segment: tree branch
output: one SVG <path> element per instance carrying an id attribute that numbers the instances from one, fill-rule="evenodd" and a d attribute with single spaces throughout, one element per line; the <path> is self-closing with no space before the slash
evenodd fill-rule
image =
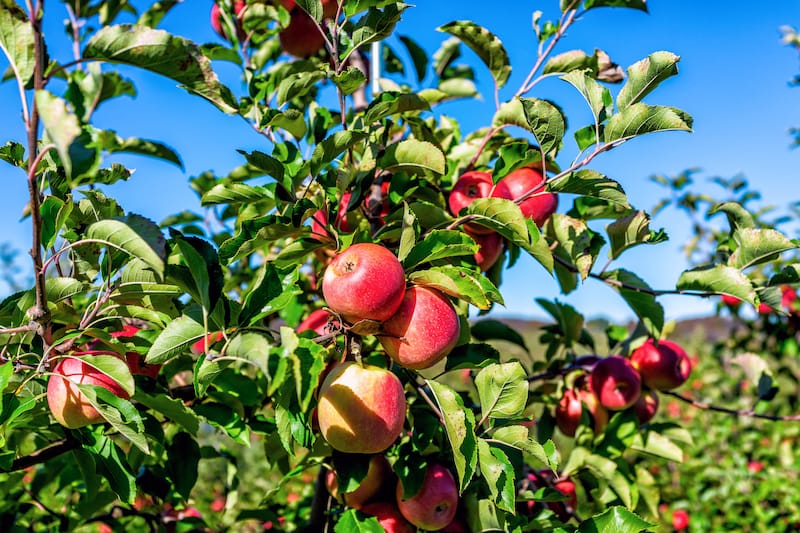
<path id="1" fill-rule="evenodd" d="M 751 409 L 743 409 L 739 410 L 722 407 L 698 401 L 673 391 L 660 391 L 664 394 L 671 396 L 692 406 L 701 409 L 744 417 L 748 417 L 773 421 L 800 421 L 800 414 L 782 416 L 780 415 L 771 415 L 758 413 Z"/>
<path id="2" fill-rule="evenodd" d="M 78 440 L 68 435 L 67 438 L 49 445 L 41 449 L 35 451 L 28 455 L 17 458 L 13 461 L 11 467 L 4 472 L 12 472 L 26 469 L 28 467 L 43 463 L 70 451 L 78 448 L 80 444 Z"/>

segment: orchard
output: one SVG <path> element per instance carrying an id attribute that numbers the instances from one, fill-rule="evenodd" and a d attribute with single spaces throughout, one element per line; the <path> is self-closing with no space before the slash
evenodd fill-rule
<path id="1" fill-rule="evenodd" d="M 512 67 L 501 36 L 476 21 L 457 20 L 441 26 L 442 46 L 430 52 L 403 34 L 401 54 L 386 44 L 411 5 L 394 0 L 111 1 L 0 0 L 0 43 L 5 63 L 4 83 L 18 88 L 18 122 L 0 148 L 0 158 L 27 184 L 31 284 L 0 301 L 0 531 L 24 531 L 581 532 L 797 530 L 800 526 L 796 447 L 800 434 L 799 259 L 790 224 L 800 216 L 777 217 L 753 204 L 759 196 L 744 179 L 718 180 L 719 198 L 694 192 L 694 173 L 653 178 L 667 189 L 667 199 L 651 209 L 626 191 L 626 176 L 605 176 L 593 165 L 641 136 L 687 135 L 694 123 L 689 113 L 659 101 L 658 85 L 679 75 L 677 54 L 643 49 L 640 60 L 622 67 L 598 47 L 592 53 L 570 47 L 568 32 L 603 11 L 648 11 L 646 0 L 560 0 L 532 14 L 530 55 L 514 70 L 527 73 L 519 87 L 508 86 Z M 138 176 L 114 157 L 128 153 L 181 165 L 181 155 L 159 140 L 122 136 L 96 122 L 96 109 L 137 92 L 125 69 L 139 69 L 161 76 L 259 134 L 260 148 L 240 151 L 241 164 L 225 173 L 207 172 L 189 179 L 202 207 L 198 213 L 180 206 L 163 222 L 128 210 L 108 190 Z M 670 228 L 651 228 L 652 217 L 669 205 L 694 221 L 694 237 L 685 248 L 690 265 L 669 288 L 655 287 L 618 262 L 630 249 L 662 245 Z M 630 308 L 633 324 L 600 324 L 563 300 L 540 298 L 535 286 L 511 287 L 502 278 L 525 255 L 565 295 L 597 283 Z M 693 337 L 665 318 L 664 296 L 716 301 L 722 335 Z M 488 316 L 510 291 L 524 291 L 552 320 L 530 331 Z M 158 27 L 189 4 L 204 11 L 218 42 L 202 44 Z M 444 111 L 451 102 L 480 98 L 494 112 L 491 121 L 471 131 Z M 72 50 L 53 47 L 43 29 L 50 18 L 64 19 Z M 537 94 L 545 78 L 582 102 L 581 109 Z M 495 93 L 479 95 L 475 76 L 490 77 Z M 237 68 L 238 86 L 221 82 L 220 69 Z M 800 48 L 800 39 L 787 29 L 786 42 Z"/>

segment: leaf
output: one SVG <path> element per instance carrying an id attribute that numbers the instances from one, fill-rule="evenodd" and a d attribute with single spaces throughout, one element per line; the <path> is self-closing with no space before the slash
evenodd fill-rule
<path id="1" fill-rule="evenodd" d="M 601 199 L 615 204 L 626 209 L 632 209 L 621 185 L 617 182 L 596 171 L 585 169 L 564 175 L 548 182 L 548 191 L 556 193 L 566 193 Z"/>
<path id="2" fill-rule="evenodd" d="M 756 227 L 755 221 L 752 214 L 740 204 L 735 202 L 724 202 L 714 206 L 708 211 L 708 215 L 712 215 L 721 212 L 727 216 L 732 232 L 740 228 L 751 229 Z"/>
<path id="3" fill-rule="evenodd" d="M 581 72 L 586 70 L 596 73 L 598 68 L 597 63 L 597 57 L 587 55 L 583 50 L 571 50 L 553 56 L 546 62 L 543 71 L 544 75 L 559 73 L 569 73 L 573 71 L 577 71 Z"/>
<path id="4" fill-rule="evenodd" d="M 303 138 L 307 131 L 307 125 L 303 113 L 296 109 L 288 109 L 281 111 L 274 109 L 269 109 L 264 114 L 260 123 L 260 128 L 273 127 L 281 128 L 288 132 L 298 140 Z"/>
<path id="5" fill-rule="evenodd" d="M 646 4 L 647 0 L 584 0 L 584 6 L 586 10 L 602 7 L 619 7 L 635 9 L 647 12 L 647 6 Z"/>
<path id="6" fill-rule="evenodd" d="M 668 237 L 663 230 L 655 231 L 649 229 L 650 216 L 643 211 L 638 211 L 630 215 L 619 218 L 615 221 L 606 227 L 609 236 L 610 244 L 609 257 L 616 260 L 625 250 L 641 244 L 657 244 L 666 241 Z"/>
<path id="7" fill-rule="evenodd" d="M 83 131 L 76 115 L 67 106 L 67 102 L 45 90 L 37 90 L 34 100 L 49 140 L 55 147 L 65 171 L 67 178 L 73 178 L 85 174 L 97 161 L 98 155 L 96 150 L 87 147 L 88 137 Z"/>
<path id="8" fill-rule="evenodd" d="M 175 239 L 184 263 L 188 268 L 193 284 L 194 291 L 191 291 L 208 314 L 213 311 L 222 294 L 224 279 L 222 270 L 217 253 L 212 244 L 198 237 L 190 236 L 182 236 Z"/>
<path id="9" fill-rule="evenodd" d="M 36 59 L 33 28 L 24 10 L 13 0 L 1 0 L 0 5 L 0 48 L 9 61 L 12 70 L 22 86 L 26 86 L 33 75 Z"/>
<path id="10" fill-rule="evenodd" d="M 145 360 L 146 364 L 163 364 L 186 349 L 192 344 L 205 336 L 205 332 L 201 311 L 197 306 L 189 308 L 180 316 L 170 322 L 154 341 L 147 354 Z"/>
<path id="11" fill-rule="evenodd" d="M 551 315 L 556 322 L 558 329 L 563 337 L 563 341 L 566 346 L 570 346 L 580 341 L 584 327 L 585 317 L 569 304 L 562 303 L 557 300 L 552 302 L 542 298 L 536 298 L 535 300 L 547 313 Z"/>
<path id="12" fill-rule="evenodd" d="M 632 65 L 627 69 L 628 79 L 621 89 L 617 96 L 617 108 L 621 111 L 633 104 L 639 102 L 662 82 L 678 73 L 677 64 L 681 57 L 670 52 L 660 51 L 652 54 L 646 58 Z"/>
<path id="13" fill-rule="evenodd" d="M 318 69 L 310 70 L 292 73 L 282 78 L 277 88 L 276 94 L 276 98 L 278 105 L 282 106 L 286 103 L 296 98 L 299 98 L 305 95 L 315 87 L 317 83 L 325 79 L 325 72 Z"/>
<path id="14" fill-rule="evenodd" d="M 340 131 L 327 138 L 317 145 L 312 154 L 310 165 L 310 171 L 313 177 L 319 174 L 320 170 L 330 163 L 346 150 L 367 138 L 367 133 L 358 131 Z"/>
<path id="15" fill-rule="evenodd" d="M 551 456 L 539 442 L 529 436 L 529 430 L 526 426 L 516 425 L 514 426 L 506 426 L 496 429 L 492 435 L 493 439 L 500 441 L 507 445 L 520 450 L 530 455 L 542 463 L 550 468 L 555 472 L 559 462 L 551 460 Z M 548 442 L 552 445 L 552 440 Z"/>
<path id="16" fill-rule="evenodd" d="M 98 433 L 80 432 L 79 437 L 83 444 L 83 449 L 89 452 L 95 461 L 98 473 L 108 482 L 110 487 L 119 497 L 123 501 L 132 504 L 137 493 L 136 484 L 136 478 L 131 471 L 131 468 L 125 459 L 125 455 L 113 440 L 109 437 Z"/>
<path id="17" fill-rule="evenodd" d="M 432 230 L 410 250 L 402 262 L 405 270 L 409 271 L 420 264 L 432 262 L 442 259 L 459 256 L 471 256 L 478 252 L 478 244 L 463 232 L 452 230 Z"/>
<path id="18" fill-rule="evenodd" d="M 355 509 L 348 509 L 339 517 L 333 529 L 334 533 L 385 533 L 386 529 L 381 525 L 375 516 L 368 516 Z"/>
<path id="19" fill-rule="evenodd" d="M 769 281 L 769 285 L 773 286 L 787 283 L 792 284 L 800 283 L 800 263 L 794 263 L 785 267 L 778 273 L 772 276 Z"/>
<path id="20" fill-rule="evenodd" d="M 83 292 L 84 286 L 82 282 L 74 278 L 68 277 L 50 277 L 46 279 L 46 289 L 47 301 L 55 303 L 62 301 Z"/>
<path id="21" fill-rule="evenodd" d="M 609 110 L 612 104 L 612 99 L 610 91 L 606 88 L 602 86 L 594 79 L 582 71 L 573 70 L 559 78 L 574 86 L 581 94 L 588 104 L 594 117 L 595 123 L 598 125 L 604 121 Z"/>
<path id="22" fill-rule="evenodd" d="M 116 133 L 109 131 L 101 132 L 103 148 L 111 153 L 130 153 L 158 158 L 173 163 L 183 171 L 184 165 L 178 154 L 173 149 L 166 145 L 155 141 L 133 137 L 124 139 L 119 137 Z"/>
<path id="23" fill-rule="evenodd" d="M 366 83 L 367 79 L 364 73 L 358 68 L 354 66 L 349 66 L 345 71 L 339 74 L 334 74 L 331 79 L 344 95 L 349 95 L 355 92 L 360 87 Z"/>
<path id="24" fill-rule="evenodd" d="M 219 249 L 220 261 L 224 264 L 229 264 L 239 259 L 253 250 L 260 242 L 299 234 L 302 230 L 298 228 L 287 219 L 276 215 L 267 215 L 259 218 L 246 220 L 242 222 L 236 235 L 223 243 Z"/>
<path id="25" fill-rule="evenodd" d="M 427 101 L 415 94 L 392 92 L 383 92 L 376 96 L 365 111 L 364 120 L 365 124 L 371 124 L 392 115 L 401 114 L 412 111 L 418 111 L 431 110 Z"/>
<path id="26" fill-rule="evenodd" d="M 644 530 L 649 530 L 656 525 L 646 521 L 637 515 L 621 506 L 615 506 L 608 509 L 602 513 L 594 516 L 589 519 L 582 522 L 577 531 L 581 533 L 611 532 L 616 533 L 638 533 Z"/>
<path id="27" fill-rule="evenodd" d="M 520 362 L 513 362 L 491 365 L 480 370 L 475 379 L 475 384 L 477 388 L 481 406 L 483 419 L 494 418 L 516 418 L 522 415 L 527 403 L 529 385 L 526 379 L 526 373 Z"/>
<path id="28" fill-rule="evenodd" d="M 83 355 L 78 358 L 93 368 L 104 374 L 117 383 L 129 395 L 133 395 L 135 391 L 135 383 L 130 371 L 125 361 L 114 355 Z"/>
<path id="29" fill-rule="evenodd" d="M 465 408 L 462 398 L 450 387 L 431 380 L 425 380 L 434 394 L 437 404 L 443 415 L 445 428 L 453 453 L 453 460 L 458 474 L 459 486 L 459 492 L 463 492 L 475 472 L 478 458 L 477 441 L 475 434 L 475 422 L 473 412 Z"/>
<path id="30" fill-rule="evenodd" d="M 12 141 L 8 141 L 2 146 L 0 146 L 0 159 L 14 166 L 22 168 L 25 162 L 25 149 L 23 145 L 17 142 Z"/>
<path id="31" fill-rule="evenodd" d="M 204 193 L 201 198 L 201 205 L 206 206 L 224 204 L 254 203 L 263 200 L 274 199 L 274 193 L 263 187 L 258 186 L 254 186 L 238 183 L 218 183 L 209 190 Z"/>
<path id="32" fill-rule="evenodd" d="M 206 99 L 226 113 L 232 114 L 238 111 L 238 105 L 231 91 L 221 83 L 212 68 L 209 59 L 204 56 L 200 48 L 186 39 L 172 35 L 165 31 L 137 25 L 124 24 L 102 27 L 86 44 L 83 54 L 84 59 L 93 59 L 125 64 L 142 68 L 167 77 L 181 83 L 183 88 Z"/>
<path id="33" fill-rule="evenodd" d="M 404 10 L 409 6 L 401 2 L 388 4 L 383 10 L 377 9 L 371 7 L 366 15 L 362 16 L 356 23 L 351 34 L 351 41 L 347 49 L 341 56 L 343 58 L 347 57 L 355 50 L 367 44 L 381 40 L 391 35 Z"/>
<path id="34" fill-rule="evenodd" d="M 426 74 L 428 63 L 428 55 L 424 48 L 423 48 L 412 39 L 410 37 L 403 35 L 398 35 L 399 40 L 403 43 L 413 63 L 417 77 L 417 82 L 422 82 Z"/>
<path id="35" fill-rule="evenodd" d="M 411 283 L 435 288 L 449 295 L 467 302 L 481 309 L 488 310 L 494 302 L 502 304 L 503 300 L 499 291 L 486 277 L 472 269 L 448 265 L 433 267 L 427 270 L 415 271 L 407 276 Z"/>
<path id="36" fill-rule="evenodd" d="M 192 489 L 198 480 L 198 467 L 201 457 L 200 447 L 197 441 L 190 435 L 184 432 L 178 432 L 172 439 L 166 449 L 167 454 L 166 471 L 173 483 L 174 488 L 184 499 L 188 499 Z"/>
<path id="37" fill-rule="evenodd" d="M 583 220 L 573 218 L 566 215 L 554 213 L 547 222 L 545 229 L 551 241 L 557 243 L 554 250 L 555 254 L 565 259 L 577 268 L 577 272 L 583 281 L 587 278 L 596 260 L 603 245 L 604 241 L 600 235 L 592 231 Z"/>
<path id="38" fill-rule="evenodd" d="M 90 225 L 86 232 L 87 238 L 100 240 L 127 253 L 131 256 L 146 263 L 160 279 L 163 279 L 165 266 L 166 248 L 165 239 L 158 226 L 150 220 L 134 213 L 127 216 L 101 220 Z"/>
<path id="39" fill-rule="evenodd" d="M 503 103 L 493 118 L 493 126 L 510 125 L 518 126 L 534 134 L 543 152 L 547 153 L 554 149 L 557 151 L 566 130 L 566 122 L 564 116 L 558 107 L 548 101 L 534 98 L 515 98 L 507 102 Z"/>
<path id="40" fill-rule="evenodd" d="M 131 402 L 116 395 L 104 387 L 78 384 L 79 389 L 89 402 L 115 430 L 123 436 L 145 454 L 149 454 L 150 450 L 144 432 L 144 424 L 138 411 Z M 121 361 L 126 367 L 125 363 Z"/>
<path id="41" fill-rule="evenodd" d="M 499 508 L 511 513 L 515 512 L 514 468 L 505 453 L 497 447 L 490 445 L 486 440 L 478 438 L 478 454 L 480 471 L 488 486 L 492 497 Z"/>
<path id="42" fill-rule="evenodd" d="M 323 20 L 323 8 L 321 0 L 296 0 L 297 5 L 298 5 L 312 17 L 315 21 L 320 22 Z"/>
<path id="43" fill-rule="evenodd" d="M 617 283 L 611 283 L 639 318 L 647 329 L 649 335 L 655 338 L 659 338 L 664 325 L 664 311 L 662 306 L 657 302 L 652 290 L 647 283 L 633 273 L 623 269 L 603 273 L 603 278 Z"/>
<path id="44" fill-rule="evenodd" d="M 380 158 L 378 164 L 380 168 L 391 171 L 420 172 L 429 171 L 440 175 L 445 173 L 446 167 L 445 157 L 441 150 L 431 143 L 414 139 L 406 139 L 387 146 L 385 152 Z"/>
<path id="45" fill-rule="evenodd" d="M 781 233 L 773 229 L 737 228 L 733 233 L 733 239 L 738 246 L 735 252 L 729 257 L 728 265 L 742 270 L 760 264 L 777 259 L 782 252 L 798 248 L 797 244 Z"/>
<path id="46" fill-rule="evenodd" d="M 680 276 L 675 287 L 679 290 L 688 290 L 704 292 L 711 292 L 721 294 L 728 294 L 756 306 L 758 302 L 752 283 L 741 271 L 733 267 L 722 265 L 708 265 L 686 270 Z"/>
<path id="47" fill-rule="evenodd" d="M 515 344 L 528 351 L 524 338 L 513 328 L 497 320 L 488 319 L 471 323 L 470 329 L 471 335 L 476 339 L 481 341 L 494 340 L 503 340 Z"/>
<path id="48" fill-rule="evenodd" d="M 153 411 L 160 413 L 180 426 L 192 435 L 196 435 L 200 427 L 200 421 L 196 414 L 183 403 L 180 399 L 167 397 L 165 394 L 158 394 L 152 395 L 138 388 L 132 399 Z"/>
<path id="49" fill-rule="evenodd" d="M 604 130 L 605 141 L 608 143 L 626 139 L 649 133 L 672 130 L 692 132 L 692 124 L 693 120 L 691 116 L 679 109 L 665 106 L 649 106 L 643 103 L 636 103 L 613 115 L 608 121 Z"/>
<path id="50" fill-rule="evenodd" d="M 507 53 L 500 39 L 488 30 L 470 21 L 455 21 L 439 27 L 437 30 L 455 36 L 475 52 L 482 61 L 489 69 L 495 81 L 496 87 L 501 88 L 506 84 L 511 72 L 511 67 Z"/>

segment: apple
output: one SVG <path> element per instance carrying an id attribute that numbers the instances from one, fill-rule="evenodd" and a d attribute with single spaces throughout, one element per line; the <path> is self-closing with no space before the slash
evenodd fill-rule
<path id="1" fill-rule="evenodd" d="M 337 231 L 348 233 L 352 232 L 353 230 L 347 218 L 347 210 L 352 194 L 350 191 L 343 193 L 340 201 L 334 226 Z M 328 233 L 324 226 L 328 223 L 327 214 L 323 211 L 317 211 L 315 215 L 311 217 L 311 229 L 312 235 L 316 238 L 320 237 L 325 238 L 329 237 Z"/>
<path id="2" fill-rule="evenodd" d="M 465 228 L 466 233 L 479 245 L 478 251 L 474 256 L 476 262 L 482 272 L 486 272 L 492 267 L 502 254 L 503 238 L 500 234 L 493 232 L 485 234 L 477 234 L 473 233 L 471 228 Z"/>
<path id="3" fill-rule="evenodd" d="M 542 184 L 544 177 L 540 171 L 529 167 L 524 167 L 511 172 L 497 183 L 491 196 L 515 200 Z M 519 206 L 524 216 L 533 220 L 540 228 L 546 221 L 555 211 L 558 205 L 558 196 L 553 193 L 546 192 L 543 185 L 534 195 L 521 202 Z"/>
<path id="4" fill-rule="evenodd" d="M 692 366 L 688 356 L 683 348 L 674 342 L 667 340 L 660 340 L 657 345 L 653 339 L 649 339 L 642 345 L 632 352 L 630 362 L 639 373 L 645 385 L 655 390 L 671 390 L 680 386 L 687 380 L 691 372 Z"/>
<path id="5" fill-rule="evenodd" d="M 588 381 L 586 386 L 566 390 L 555 410 L 555 417 L 557 426 L 561 432 L 570 437 L 574 437 L 581 420 L 584 405 L 585 403 L 594 422 L 594 430 L 597 434 L 604 429 L 608 422 L 608 412 L 600 403 L 597 397 L 591 390 Z"/>
<path id="6" fill-rule="evenodd" d="M 727 294 L 722 294 L 721 299 L 724 304 L 730 308 L 735 309 L 739 308 L 742 304 L 742 300 L 734 296 Z"/>
<path id="7" fill-rule="evenodd" d="M 591 373 L 591 386 L 603 406 L 611 410 L 621 410 L 632 406 L 639 398 L 641 391 L 641 378 L 628 359 L 620 356 L 611 356 L 602 359 L 596 363 Z"/>
<path id="8" fill-rule="evenodd" d="M 761 472 L 764 468 L 764 464 L 759 461 L 754 460 L 750 460 L 747 464 L 747 470 L 751 472 L 752 473 L 757 473 Z"/>
<path id="9" fill-rule="evenodd" d="M 350 507 L 360 510 L 369 501 L 374 499 L 390 483 L 394 481 L 394 472 L 385 456 L 378 454 L 370 458 L 368 470 L 358 487 L 353 491 L 341 494 L 338 489 L 338 480 L 335 471 L 329 470 L 326 476 L 326 485 L 331 496 Z"/>
<path id="10" fill-rule="evenodd" d="M 385 350 L 396 363 L 406 368 L 419 370 L 430 367 L 445 357 L 455 346 L 460 336 L 460 320 L 452 303 L 444 294 L 437 290 L 421 286 L 413 286 L 407 290 L 401 304 L 394 315 L 384 322 L 379 339 Z"/>
<path id="11" fill-rule="evenodd" d="M 796 290 L 787 285 L 781 286 L 782 294 L 781 302 L 783 307 L 787 309 L 790 314 L 798 312 L 797 304 L 798 299 L 797 295 Z"/>
<path id="12" fill-rule="evenodd" d="M 678 531 L 682 531 L 688 528 L 689 522 L 689 516 L 688 512 L 682 509 L 678 509 L 673 512 L 672 523 L 674 529 Z"/>
<path id="13" fill-rule="evenodd" d="M 329 324 L 331 316 L 327 310 L 323 309 L 316 309 L 309 314 L 307 318 L 302 321 L 297 327 L 296 332 L 299 333 L 306 331 L 313 331 L 319 335 L 325 335 L 330 333 L 330 329 Z"/>
<path id="14" fill-rule="evenodd" d="M 364 506 L 361 510 L 364 514 L 376 517 L 379 523 L 387 533 L 416 533 L 416 528 L 409 523 L 401 513 L 396 505 L 390 502 L 375 502 Z"/>
<path id="15" fill-rule="evenodd" d="M 145 357 L 134 351 L 130 351 L 125 353 L 125 358 L 132 375 L 143 375 L 156 380 L 162 366 L 161 364 L 149 364 L 145 363 Z M 122 339 L 134 337 L 140 331 L 139 327 L 126 323 L 120 331 L 112 332 L 111 335 L 113 338 Z"/>
<path id="16" fill-rule="evenodd" d="M 768 315 L 772 313 L 773 309 L 768 305 L 764 303 L 760 303 L 758 307 L 757 308 L 757 313 L 761 315 Z"/>
<path id="17" fill-rule="evenodd" d="M 385 247 L 370 243 L 359 243 L 351 246 L 333 258 L 329 264 L 323 277 L 322 290 L 326 302 L 331 309 L 352 323 L 366 319 L 382 322 L 392 317 L 402 303 L 405 292 L 405 275 L 402 265 L 394 254 Z"/>
<path id="18" fill-rule="evenodd" d="M 97 353 L 81 352 L 75 352 L 71 355 L 63 357 L 57 361 L 48 380 L 47 391 L 47 399 L 48 405 L 55 419 L 62 425 L 68 428 L 73 429 L 100 422 L 104 420 L 102 416 L 79 389 L 76 384 L 87 385 L 98 385 L 108 390 L 117 396 L 126 399 L 131 397 L 117 381 L 89 364 L 79 357 L 83 355 L 93 355 Z"/>
<path id="19" fill-rule="evenodd" d="M 207 345 L 210 348 L 214 343 L 218 342 L 223 339 L 223 333 L 219 331 L 208 333 L 205 337 L 200 339 L 193 343 L 190 349 L 193 355 L 199 355 L 205 353 L 206 347 Z"/>
<path id="20" fill-rule="evenodd" d="M 458 506 L 459 491 L 453 474 L 444 466 L 438 463 L 431 463 L 427 467 L 422 485 L 417 493 L 405 499 L 402 483 L 398 481 L 396 491 L 397 503 L 401 513 L 407 520 L 419 528 L 431 531 L 440 530 L 452 522 L 455 516 Z"/>
<path id="21" fill-rule="evenodd" d="M 459 212 L 472 203 L 475 199 L 482 198 L 487 198 L 491 196 L 494 184 L 490 173 L 481 171 L 469 171 L 460 176 L 458 180 L 453 187 L 448 198 L 448 205 L 451 212 L 454 216 L 458 216 Z M 488 234 L 493 233 L 493 230 L 479 224 L 468 224 L 464 225 L 469 229 L 471 234 Z"/>
<path id="22" fill-rule="evenodd" d="M 332 448 L 343 452 L 369 454 L 382 452 L 394 442 L 400 433 L 405 422 L 406 402 L 402 383 L 397 376 L 388 370 L 375 366 L 358 364 L 350 361 L 335 365 L 320 387 L 317 414 L 321 434 Z"/>
<path id="23" fill-rule="evenodd" d="M 290 23 L 286 28 L 279 32 L 279 38 L 282 49 L 291 55 L 301 58 L 311 57 L 325 47 L 325 39 L 316 22 L 305 12 L 301 9 L 297 9 L 293 0 L 289 2 L 282 0 L 283 4 L 290 12 Z M 338 3 L 334 0 L 322 0 L 323 17 L 327 19 L 335 17 L 338 11 Z"/>
<path id="24" fill-rule="evenodd" d="M 639 398 L 636 402 L 633 407 L 635 414 L 640 425 L 646 424 L 653 419 L 658 410 L 659 404 L 659 398 L 657 392 L 653 390 L 642 391 L 642 392 Z"/>
<path id="25" fill-rule="evenodd" d="M 215 32 L 225 39 L 229 40 L 219 4 L 214 3 L 211 9 L 210 20 L 212 28 Z M 234 9 L 235 17 L 234 21 L 237 31 L 237 35 L 240 40 L 244 39 L 245 35 L 239 18 L 245 9 L 246 7 L 246 2 L 242 0 L 237 0 L 234 5 Z"/>
<path id="26" fill-rule="evenodd" d="M 568 498 L 566 504 L 574 510 L 577 506 L 577 497 L 575 483 L 568 478 L 564 478 L 555 482 L 553 486 L 555 490 L 556 490 Z"/>

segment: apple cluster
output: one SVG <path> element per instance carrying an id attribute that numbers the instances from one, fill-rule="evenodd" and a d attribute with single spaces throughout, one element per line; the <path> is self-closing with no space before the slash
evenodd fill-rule
<path id="1" fill-rule="evenodd" d="M 575 379 L 571 388 L 565 390 L 555 410 L 556 423 L 561 432 L 570 437 L 574 436 L 580 424 L 584 408 L 590 413 L 595 433 L 601 431 L 609 421 L 610 412 L 632 409 L 640 424 L 646 424 L 655 416 L 659 405 L 658 391 L 672 390 L 682 385 L 688 378 L 692 369 L 691 361 L 683 348 L 673 341 L 648 339 L 632 352 L 630 358 L 617 355 L 601 358 L 594 356 L 585 356 L 576 361 L 576 365 L 586 371 Z"/>
<path id="2" fill-rule="evenodd" d="M 514 201 L 533 191 L 537 191 L 518 204 L 524 216 L 534 221 L 541 228 L 558 207 L 557 194 L 545 191 L 545 178 L 539 170 L 531 167 L 525 167 L 513 171 L 503 178 L 495 185 L 491 173 L 483 171 L 469 171 L 461 175 L 451 190 L 448 200 L 448 207 L 453 215 L 458 216 L 461 211 L 478 198 L 501 198 Z M 480 247 L 474 259 L 482 271 L 488 271 L 498 259 L 502 251 L 503 238 L 491 229 L 476 223 L 467 223 L 464 227 L 465 231 Z"/>

